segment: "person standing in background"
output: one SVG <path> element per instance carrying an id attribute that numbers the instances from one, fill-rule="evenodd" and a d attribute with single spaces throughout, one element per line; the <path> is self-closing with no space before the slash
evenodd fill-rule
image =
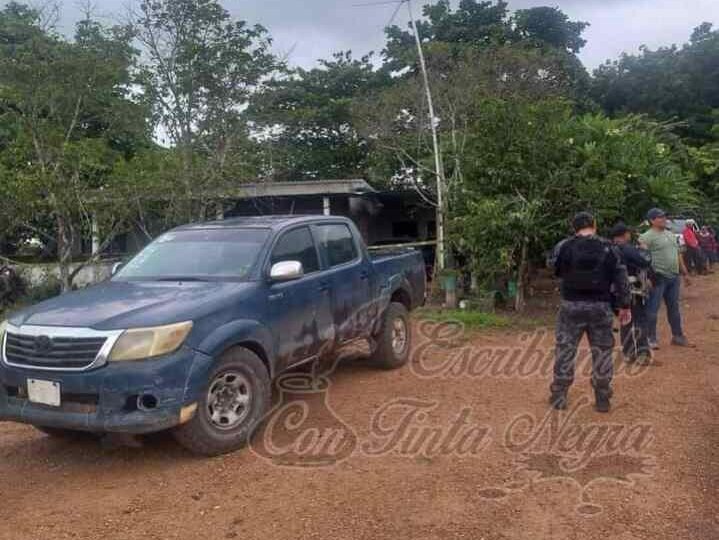
<path id="1" fill-rule="evenodd" d="M 687 268 L 679 251 L 679 247 L 674 234 L 666 229 L 667 221 L 666 213 L 662 209 L 654 208 L 648 212 L 647 218 L 652 227 L 640 237 L 640 245 L 649 252 L 652 258 L 652 267 L 655 273 L 655 280 L 648 300 L 647 309 L 648 328 L 650 347 L 655 350 L 659 348 L 657 333 L 658 314 L 663 300 L 666 305 L 668 318 L 672 333 L 672 345 L 686 347 L 692 346 L 684 334 L 680 306 L 680 295 L 681 285 L 680 274 L 685 276 L 686 286 L 690 285 Z"/>
<path id="2" fill-rule="evenodd" d="M 719 262 L 719 237 L 717 234 L 716 230 L 713 226 L 709 225 L 706 226 L 706 227 L 713 240 L 716 247 L 715 254 L 715 261 L 713 262 Z"/>
<path id="3" fill-rule="evenodd" d="M 711 268 L 713 264 L 717 262 L 717 249 L 718 251 L 717 241 L 715 237 L 712 233 L 709 227 L 705 225 L 701 229 L 698 235 L 697 235 L 701 249 L 704 253 L 706 262 L 709 268 Z"/>
<path id="4" fill-rule="evenodd" d="M 696 223 L 692 220 L 687 220 L 686 225 L 683 232 L 683 236 L 685 241 L 687 258 L 686 265 L 690 270 L 702 275 L 706 274 L 706 268 L 704 262 L 704 256 L 700 247 L 696 232 Z"/>
<path id="5" fill-rule="evenodd" d="M 627 363 L 637 363 L 641 365 L 648 365 L 651 361 L 651 350 L 648 337 L 647 305 L 650 288 L 651 255 L 646 251 L 632 245 L 632 231 L 625 224 L 621 223 L 610 230 L 610 238 L 618 248 L 628 272 L 630 287 L 632 294 L 632 314 L 631 323 L 621 326 L 620 332 L 624 356 Z"/>

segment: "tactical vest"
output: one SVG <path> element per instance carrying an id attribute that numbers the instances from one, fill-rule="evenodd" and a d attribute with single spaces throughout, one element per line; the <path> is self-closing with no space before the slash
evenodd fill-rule
<path id="1" fill-rule="evenodd" d="M 595 237 L 575 237 L 567 242 L 563 249 L 566 251 L 565 265 L 562 272 L 562 279 L 564 287 L 580 292 L 591 293 L 605 293 L 611 290 L 611 281 L 606 268 L 606 263 L 611 251 L 611 245 Z"/>

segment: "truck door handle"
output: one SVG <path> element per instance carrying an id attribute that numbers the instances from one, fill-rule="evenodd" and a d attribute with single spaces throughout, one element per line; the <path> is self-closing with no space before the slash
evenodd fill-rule
<path id="1" fill-rule="evenodd" d="M 318 288 L 319 292 L 326 292 L 330 290 L 330 284 L 327 282 L 323 282 L 322 284 L 321 282 Z"/>
<path id="2" fill-rule="evenodd" d="M 271 301 L 275 301 L 280 300 L 284 298 L 284 293 L 282 292 L 278 293 L 269 295 L 268 299 Z"/>
<path id="3" fill-rule="evenodd" d="M 361 280 L 367 280 L 369 277 L 369 272 L 367 271 L 362 271 L 359 276 Z"/>

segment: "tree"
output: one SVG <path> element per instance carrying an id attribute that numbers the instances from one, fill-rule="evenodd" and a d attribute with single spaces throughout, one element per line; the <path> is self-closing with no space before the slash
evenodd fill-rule
<path id="1" fill-rule="evenodd" d="M 570 21 L 568 16 L 559 9 L 552 7 L 537 7 L 517 11 L 513 19 L 515 31 L 522 40 L 532 43 L 538 47 L 548 46 L 577 55 L 588 42 L 581 36 L 589 26 L 588 22 Z"/>
<path id="2" fill-rule="evenodd" d="M 604 64 L 595 71 L 591 89 L 592 96 L 608 114 L 617 116 L 629 113 L 643 113 L 664 121 L 680 121 L 679 132 L 693 144 L 698 146 L 711 140 L 714 122 L 713 111 L 719 108 L 719 31 L 713 30 L 711 23 L 705 23 L 694 30 L 689 42 L 681 47 L 673 46 L 652 50 L 644 46 L 638 55 L 625 54 L 618 60 Z"/>
<path id="3" fill-rule="evenodd" d="M 434 4 L 428 4 L 423 7 L 423 14 L 427 20 L 417 21 L 418 32 L 423 43 L 441 42 L 462 45 L 491 46 L 502 45 L 513 41 L 515 36 L 510 23 L 508 5 L 506 1 L 500 0 L 495 4 L 491 1 L 462 0 L 455 11 L 448 0 L 441 0 Z M 385 61 L 384 68 L 394 72 L 401 72 L 409 66 L 415 68 L 418 60 L 414 37 L 411 32 L 394 25 L 386 29 L 387 43 L 383 53 Z"/>
<path id="4" fill-rule="evenodd" d="M 263 92 L 253 98 L 250 109 L 250 115 L 264 154 L 264 172 L 275 180 L 326 179 L 364 177 L 368 168 L 369 144 L 357 131 L 353 123 L 351 107 L 358 98 L 390 85 L 391 81 L 386 74 L 375 71 L 369 55 L 355 60 L 350 51 L 334 54 L 332 60 L 320 60 L 319 67 L 309 70 L 298 68 L 287 76 L 275 79 L 267 84 Z"/>
<path id="5" fill-rule="evenodd" d="M 101 248 L 110 242 L 124 222 L 123 207 L 117 206 L 93 207 L 93 191 L 107 187 L 106 181 L 115 164 L 131 155 L 138 141 L 147 140 L 142 108 L 130 100 L 131 68 L 136 52 L 131 45 L 131 35 L 126 27 L 105 28 L 88 17 L 78 24 L 75 39 L 69 42 L 42 25 L 39 12 L 13 2 L 0 12 L 0 71 L 3 75 L 0 97 L 2 124 L 13 134 L 5 140 L 0 157 L 5 169 L 7 195 L 17 203 L 17 219 L 25 227 L 39 233 L 43 231 L 33 227 L 34 214 L 45 211 L 51 216 L 53 225 L 52 235 L 56 240 L 63 289 L 68 291 L 79 268 L 70 271 L 71 256 L 85 234 L 89 236 L 93 219 L 101 219 L 100 230 L 104 236 Z"/>
<path id="6" fill-rule="evenodd" d="M 452 9 L 450 0 L 441 0 L 436 3 L 423 6 L 423 13 L 426 19 L 416 23 L 423 43 L 429 44 L 438 42 L 456 45 L 461 48 L 468 45 L 478 48 L 491 48 L 511 44 L 522 44 L 527 47 L 546 49 L 552 48 L 572 56 L 579 52 L 587 42 L 581 37 L 589 23 L 571 21 L 560 9 L 543 7 L 520 10 L 512 15 L 505 0 L 461 0 L 456 9 Z M 383 53 L 385 60 L 385 68 L 396 73 L 417 65 L 417 55 L 412 34 L 395 25 L 386 29 L 387 44 Z"/>
<path id="7" fill-rule="evenodd" d="M 697 176 L 696 185 L 700 193 L 700 212 L 703 219 L 712 224 L 719 222 L 719 110 L 714 110 L 714 117 L 715 124 L 710 131 L 711 140 L 702 146 L 689 148 L 690 159 Z"/>
<path id="8" fill-rule="evenodd" d="M 692 172 L 681 157 L 681 152 L 665 142 L 664 128 L 639 116 L 613 120 L 601 115 L 572 116 L 571 104 L 560 100 L 528 101 L 487 100 L 481 103 L 478 118 L 482 119 L 471 128 L 464 165 L 466 181 L 455 206 L 455 236 L 457 248 L 467 254 L 476 273 L 490 282 L 497 275 L 514 276 L 518 283 L 517 308 L 522 308 L 531 261 L 542 261 L 544 253 L 568 232 L 568 219 L 578 210 L 591 210 L 605 228 L 621 218 L 630 223 L 640 223 L 649 207 L 661 206 L 670 210 L 685 209 L 696 204 Z"/>
<path id="9" fill-rule="evenodd" d="M 482 101 L 491 98 L 534 100 L 571 96 L 573 80 L 565 74 L 562 58 L 518 45 L 511 45 L 482 49 L 466 46 L 462 48 L 439 42 L 427 46 L 428 70 L 435 100 L 436 116 L 435 122 L 440 132 L 442 154 L 445 166 L 451 204 L 454 191 L 461 187 L 464 177 L 463 167 L 468 139 L 477 122 Z M 355 123 L 373 148 L 372 166 L 368 169 L 376 184 L 389 177 L 395 185 L 414 186 L 429 200 L 435 200 L 433 178 L 432 151 L 423 85 L 419 73 L 413 73 L 397 81 L 390 87 L 357 102 L 355 109 Z"/>
<path id="10" fill-rule="evenodd" d="M 203 219 L 209 206 L 222 188 L 239 177 L 251 177 L 257 173 L 249 131 L 243 112 L 252 94 L 262 87 L 264 81 L 281 66 L 270 52 L 271 41 L 263 27 L 233 19 L 217 0 L 143 0 L 132 16 L 132 24 L 145 52 L 140 78 L 144 96 L 152 108 L 156 129 L 165 135 L 178 156 L 181 168 L 176 178 L 166 179 L 168 192 L 172 195 L 168 211 L 175 213 L 177 221 Z"/>
<path id="11" fill-rule="evenodd" d="M 464 142 L 461 132 L 468 126 L 465 116 L 471 114 L 472 92 L 478 89 L 462 80 L 461 67 L 468 67 L 471 73 L 477 73 L 478 53 L 495 53 L 505 61 L 510 56 L 545 56 L 544 62 L 531 61 L 524 64 L 524 71 L 516 70 L 520 63 L 489 61 L 494 73 L 481 73 L 491 86 L 500 87 L 534 80 L 543 88 L 547 82 L 570 78 L 573 93 L 578 98 L 586 86 L 587 75 L 576 54 L 584 45 L 581 35 L 588 24 L 571 22 L 559 9 L 533 9 L 520 11 L 511 17 L 506 1 L 461 0 L 457 9 L 452 9 L 449 0 L 441 0 L 435 5 L 424 5 L 425 21 L 410 21 L 411 31 L 403 31 L 398 26 L 387 27 L 387 46 L 383 52 L 385 61 L 382 69 L 410 82 L 405 100 L 416 97 L 414 83 L 421 72 L 427 108 L 415 100 L 410 107 L 397 107 L 404 97 L 401 92 L 387 92 L 386 97 L 391 110 L 382 109 L 380 114 L 366 106 L 364 116 L 370 118 L 369 131 L 381 147 L 390 151 L 401 168 L 395 179 L 412 181 L 420 193 L 430 189 L 426 179 L 431 170 L 425 165 L 426 131 L 431 132 L 437 185 L 433 195 L 438 211 L 438 249 L 441 270 L 444 264 L 443 225 L 446 220 L 447 200 L 452 198 L 452 184 L 458 184 L 462 177 L 461 158 Z M 445 107 L 434 107 L 432 95 L 443 92 L 437 88 L 444 87 Z M 417 133 L 415 149 L 411 151 L 407 149 L 408 138 L 399 136 L 412 131 Z M 437 125 L 442 123 L 445 138 L 438 136 Z M 452 170 L 450 182 L 443 164 L 449 164 Z M 442 155 L 448 147 L 454 156 Z"/>

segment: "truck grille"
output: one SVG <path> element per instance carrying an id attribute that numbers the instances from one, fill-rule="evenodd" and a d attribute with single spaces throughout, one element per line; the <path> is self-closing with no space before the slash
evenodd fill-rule
<path id="1" fill-rule="evenodd" d="M 93 364 L 108 338 L 107 336 L 89 337 L 36 336 L 7 332 L 5 344 L 5 361 L 9 364 L 21 367 L 55 369 L 84 369 Z"/>

